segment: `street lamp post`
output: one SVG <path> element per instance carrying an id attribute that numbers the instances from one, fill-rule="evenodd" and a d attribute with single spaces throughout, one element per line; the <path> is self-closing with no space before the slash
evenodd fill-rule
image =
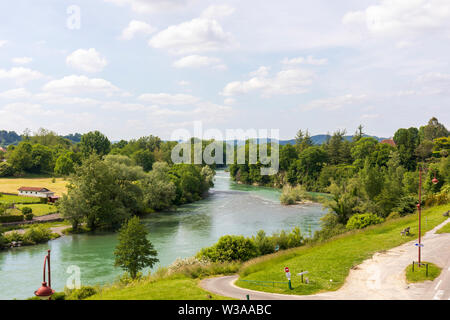
<path id="1" fill-rule="evenodd" d="M 43 275 L 43 280 L 42 285 L 39 289 L 34 292 L 36 296 L 43 300 L 50 300 L 54 292 L 51 287 L 51 281 L 50 260 L 50 250 L 48 250 L 48 254 L 46 255 L 44 260 Z M 46 271 L 46 265 L 48 268 L 48 285 L 47 285 L 45 273 Z"/>
<path id="2" fill-rule="evenodd" d="M 422 248 L 421 241 L 421 201 L 422 181 L 422 172 L 427 170 L 423 170 L 422 167 L 419 167 L 419 193 L 418 191 L 419 200 L 417 205 L 418 211 L 419 226 L 418 245 L 418 265 L 420 268 L 421 264 L 421 246 Z M 433 184 L 437 184 L 439 182 L 435 175 L 432 181 Z"/>

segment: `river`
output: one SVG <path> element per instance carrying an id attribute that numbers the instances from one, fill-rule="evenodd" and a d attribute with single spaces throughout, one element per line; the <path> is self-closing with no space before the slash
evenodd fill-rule
<path id="1" fill-rule="evenodd" d="M 176 258 L 192 256 L 202 248 L 213 244 L 222 236 L 228 234 L 251 236 L 256 234 L 258 230 L 265 230 L 269 235 L 274 232 L 299 226 L 304 234 L 308 235 L 309 229 L 313 232 L 319 228 L 319 219 L 326 213 L 320 204 L 312 204 L 297 206 L 282 206 L 279 201 L 280 191 L 272 188 L 258 187 L 237 184 L 230 180 L 228 173 L 218 171 L 215 180 L 215 186 L 210 191 L 210 196 L 195 203 L 181 206 L 175 211 L 152 214 L 142 220 L 149 232 L 149 238 L 158 252 L 159 264 L 153 268 L 170 265 Z M 42 281 L 42 267 L 47 248 L 51 250 L 52 288 L 58 291 L 63 289 L 70 274 L 66 273 L 68 266 L 79 266 L 81 273 L 81 281 L 82 285 L 104 284 L 114 281 L 123 271 L 114 267 L 113 251 L 117 243 L 117 234 L 109 233 L 65 236 L 41 245 L 17 248 L 0 252 L 0 299 L 21 299 L 31 297 Z"/>

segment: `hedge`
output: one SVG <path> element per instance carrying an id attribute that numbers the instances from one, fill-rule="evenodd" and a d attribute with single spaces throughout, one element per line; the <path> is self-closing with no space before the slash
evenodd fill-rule
<path id="1" fill-rule="evenodd" d="M 7 215 L 5 216 L 0 216 L 0 223 L 4 223 L 15 222 L 23 221 L 24 220 L 24 216 L 22 215 Z"/>

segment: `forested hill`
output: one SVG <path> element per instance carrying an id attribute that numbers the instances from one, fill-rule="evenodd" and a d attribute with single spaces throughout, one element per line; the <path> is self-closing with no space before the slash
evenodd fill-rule
<path id="1" fill-rule="evenodd" d="M 22 136 L 17 134 L 15 131 L 12 131 L 0 130 L 0 146 L 5 147 L 9 146 L 10 145 L 16 145 L 20 142 L 22 141 Z M 62 136 L 62 138 L 69 140 L 73 143 L 77 143 L 81 141 L 81 137 L 82 135 L 78 133 L 74 133 L 76 134 L 70 134 L 66 136 Z"/>

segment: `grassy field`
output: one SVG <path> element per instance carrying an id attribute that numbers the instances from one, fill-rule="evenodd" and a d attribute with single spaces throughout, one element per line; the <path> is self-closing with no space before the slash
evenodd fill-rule
<path id="1" fill-rule="evenodd" d="M 382 224 L 370 227 L 364 230 L 354 231 L 337 237 L 327 242 L 317 245 L 301 247 L 254 259 L 246 263 L 240 271 L 241 279 L 261 281 L 286 281 L 284 268 L 289 266 L 292 277 L 293 290 L 289 290 L 287 285 L 275 286 L 263 286 L 250 282 L 238 281 L 237 285 L 246 288 L 269 292 L 305 295 L 319 292 L 336 290 L 342 286 L 351 268 L 361 263 L 372 256 L 376 252 L 393 248 L 416 238 L 418 234 L 417 215 L 413 215 L 388 221 Z M 427 209 L 423 211 L 423 217 L 427 217 L 427 223 L 422 225 L 423 234 L 448 218 L 442 216 L 443 212 L 450 209 L 450 204 Z M 303 270 L 310 271 L 307 276 L 310 280 L 310 284 L 302 284 L 297 274 Z M 407 226 L 411 227 L 411 236 L 401 236 L 400 232 Z"/>
<path id="2" fill-rule="evenodd" d="M 445 225 L 440 229 L 435 233 L 441 234 L 444 233 L 450 233 L 450 223 L 448 223 Z"/>
<path id="3" fill-rule="evenodd" d="M 46 177 L 32 177 L 28 178 L 0 178 L 0 192 L 17 194 L 19 188 L 23 186 L 30 187 L 44 187 L 56 193 L 55 194 L 60 196 L 64 193 L 66 193 L 66 187 L 67 181 L 65 181 L 61 178 L 55 178 L 55 183 L 52 182 L 52 178 Z"/>
<path id="4" fill-rule="evenodd" d="M 11 195 L 7 195 L 3 194 L 0 197 L 0 202 L 3 203 L 11 204 L 14 203 L 40 203 L 40 199 L 39 198 L 27 197 Z"/>
<path id="5" fill-rule="evenodd" d="M 22 209 L 24 207 L 30 207 L 34 216 L 41 216 L 50 214 L 55 213 L 58 211 L 56 206 L 55 205 L 43 204 L 29 204 L 31 205 L 24 204 L 23 204 L 15 206 L 20 209 Z"/>
<path id="6" fill-rule="evenodd" d="M 162 279 L 154 281 L 143 280 L 135 284 L 132 284 L 125 287 L 114 287 L 103 289 L 100 293 L 90 297 L 88 300 L 211 300 L 227 300 L 227 298 L 211 294 L 197 286 L 200 280 L 183 277 L 179 277 L 174 279 Z"/>
<path id="7" fill-rule="evenodd" d="M 426 262 L 423 263 L 428 263 L 428 277 L 426 274 L 426 268 L 427 267 L 423 266 L 420 268 L 418 268 L 417 264 L 414 268 L 414 273 L 412 270 L 412 266 L 410 265 L 406 268 L 405 272 L 406 274 L 406 278 L 409 283 L 413 283 L 422 282 L 428 280 L 432 281 L 433 280 L 440 275 L 441 271 L 441 268 L 432 263 Z"/>

